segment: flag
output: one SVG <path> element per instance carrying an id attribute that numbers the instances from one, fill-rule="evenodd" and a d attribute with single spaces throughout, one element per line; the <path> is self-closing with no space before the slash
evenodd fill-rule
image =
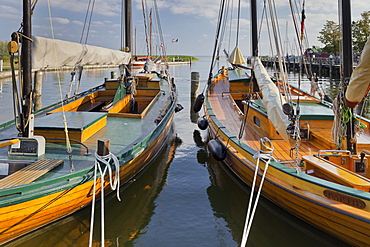
<path id="1" fill-rule="evenodd" d="M 177 38 L 175 42 L 178 42 L 178 40 Z"/>
<path id="2" fill-rule="evenodd" d="M 172 43 L 176 42 L 174 41 L 176 40 L 172 39 Z"/>

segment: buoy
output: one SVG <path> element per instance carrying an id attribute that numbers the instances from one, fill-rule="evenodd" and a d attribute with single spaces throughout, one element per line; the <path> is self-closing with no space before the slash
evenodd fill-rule
<path id="1" fill-rule="evenodd" d="M 203 102 L 204 104 L 204 98 L 205 98 L 202 92 L 201 94 L 197 96 L 196 100 L 193 107 L 194 112 L 196 113 L 200 111 L 202 107 Z"/>
<path id="2" fill-rule="evenodd" d="M 222 145 L 217 141 L 213 139 L 209 141 L 207 146 L 209 151 L 212 155 L 217 161 L 223 161 L 226 157 L 226 151 Z"/>
<path id="3" fill-rule="evenodd" d="M 199 128 L 199 129 L 203 130 L 207 129 L 208 125 L 208 121 L 205 117 L 204 115 L 203 117 L 199 117 L 197 123 L 197 124 Z"/>
<path id="4" fill-rule="evenodd" d="M 178 103 L 175 108 L 175 111 L 176 113 L 184 109 L 184 107 L 180 104 Z"/>

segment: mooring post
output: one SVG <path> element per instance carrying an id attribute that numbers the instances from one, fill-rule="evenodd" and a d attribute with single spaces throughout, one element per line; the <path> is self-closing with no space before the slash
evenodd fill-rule
<path id="1" fill-rule="evenodd" d="M 199 117 L 199 113 L 196 113 L 192 110 L 195 103 L 195 100 L 198 95 L 199 83 L 199 79 L 200 77 L 199 72 L 191 72 L 191 91 L 190 100 L 191 104 L 190 111 L 190 118 L 192 123 L 197 123 Z"/>
<path id="2" fill-rule="evenodd" d="M 116 71 L 111 71 L 111 79 L 116 79 L 118 76 Z"/>
<path id="3" fill-rule="evenodd" d="M 97 145 L 98 146 L 97 149 L 97 154 L 100 156 L 105 156 L 109 154 L 110 152 L 110 140 L 108 139 L 99 139 Z"/>
<path id="4" fill-rule="evenodd" d="M 41 97 L 42 93 L 42 82 L 43 72 L 39 70 L 34 73 L 34 109 L 35 111 L 41 109 L 42 105 Z"/>
<path id="5" fill-rule="evenodd" d="M 191 97 L 194 98 L 197 96 L 198 92 L 199 85 L 199 81 L 200 75 L 199 77 L 199 72 L 191 72 Z"/>

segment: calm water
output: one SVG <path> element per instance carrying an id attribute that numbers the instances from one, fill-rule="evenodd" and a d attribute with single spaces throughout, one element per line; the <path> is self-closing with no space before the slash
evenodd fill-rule
<path id="1" fill-rule="evenodd" d="M 176 115 L 174 121 L 174 133 L 166 148 L 161 153 L 158 159 L 133 181 L 121 188 L 121 202 L 112 194 L 105 200 L 105 246 L 153 246 L 157 247 L 188 246 L 239 246 L 243 229 L 249 195 L 249 189 L 225 169 L 223 164 L 214 160 L 208 156 L 203 143 L 207 140 L 207 132 L 198 130 L 195 122 L 197 115 L 191 113 L 190 78 L 192 71 L 200 72 L 201 80 L 200 92 L 203 90 L 209 69 L 210 57 L 200 57 L 200 61 L 195 62 L 191 65 L 173 66 L 172 73 L 176 78 L 180 103 L 186 108 Z M 262 197 L 257 210 L 248 242 L 248 246 L 347 246 L 321 231 L 292 216 Z M 90 214 L 90 208 L 86 208 L 74 214 L 14 241 L 6 246 L 88 246 Z M 47 104 L 60 99 L 54 74 L 46 74 L 44 80 L 43 103 Z M 0 122 L 11 119 L 11 112 L 3 115 L 5 105 L 11 102 L 10 83 L 4 81 L 1 86 L 0 101 Z M 82 90 L 101 83 L 104 77 L 109 77 L 110 70 L 89 71 L 84 75 L 86 80 Z M 94 233 L 94 245 L 100 247 L 100 216 L 96 215 Z M 64 93 L 68 86 L 69 74 L 62 74 Z M 292 73 L 291 78 L 297 78 Z"/>

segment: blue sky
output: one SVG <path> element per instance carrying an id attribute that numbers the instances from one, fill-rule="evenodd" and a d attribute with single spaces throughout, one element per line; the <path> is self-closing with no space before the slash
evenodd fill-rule
<path id="1" fill-rule="evenodd" d="M 214 44 L 219 4 L 219 0 L 157 0 L 164 38 L 168 54 L 203 55 L 211 55 Z M 121 31 L 120 22 L 121 0 L 96 0 L 89 37 L 88 44 L 110 48 L 119 49 L 121 42 L 120 35 Z M 55 38 L 71 41 L 79 42 L 87 9 L 88 0 L 50 0 Z M 338 22 L 338 15 L 337 0 L 306 0 L 306 26 L 310 45 L 322 46 L 317 37 L 326 20 L 332 20 Z M 0 0 L 0 40 L 9 41 L 11 32 L 18 30 L 21 20 L 21 0 Z M 51 37 L 49 18 L 46 0 L 38 0 L 33 19 L 33 35 Z M 289 0 L 275 0 L 278 15 L 280 22 L 282 39 L 293 41 L 294 37 L 289 8 Z M 239 46 L 246 57 L 250 55 L 249 20 L 250 16 L 249 1 L 242 0 Z M 143 19 L 141 8 L 141 0 L 133 0 L 133 29 L 137 29 L 137 50 L 139 54 L 146 54 L 145 45 Z M 352 21 L 361 19 L 360 14 L 370 9 L 370 0 L 352 0 Z M 266 38 L 261 38 L 260 54 L 268 54 L 269 43 Z M 226 49 L 233 49 L 235 41 L 231 41 L 230 46 L 225 43 Z M 171 39 L 178 39 L 178 43 L 171 43 Z M 152 6 L 151 0 L 147 0 L 148 6 Z M 258 1 L 261 8 L 263 1 Z M 288 32 L 285 30 L 288 22 Z M 234 19 L 237 13 L 233 13 Z M 238 5 L 235 0 L 234 6 Z"/>

